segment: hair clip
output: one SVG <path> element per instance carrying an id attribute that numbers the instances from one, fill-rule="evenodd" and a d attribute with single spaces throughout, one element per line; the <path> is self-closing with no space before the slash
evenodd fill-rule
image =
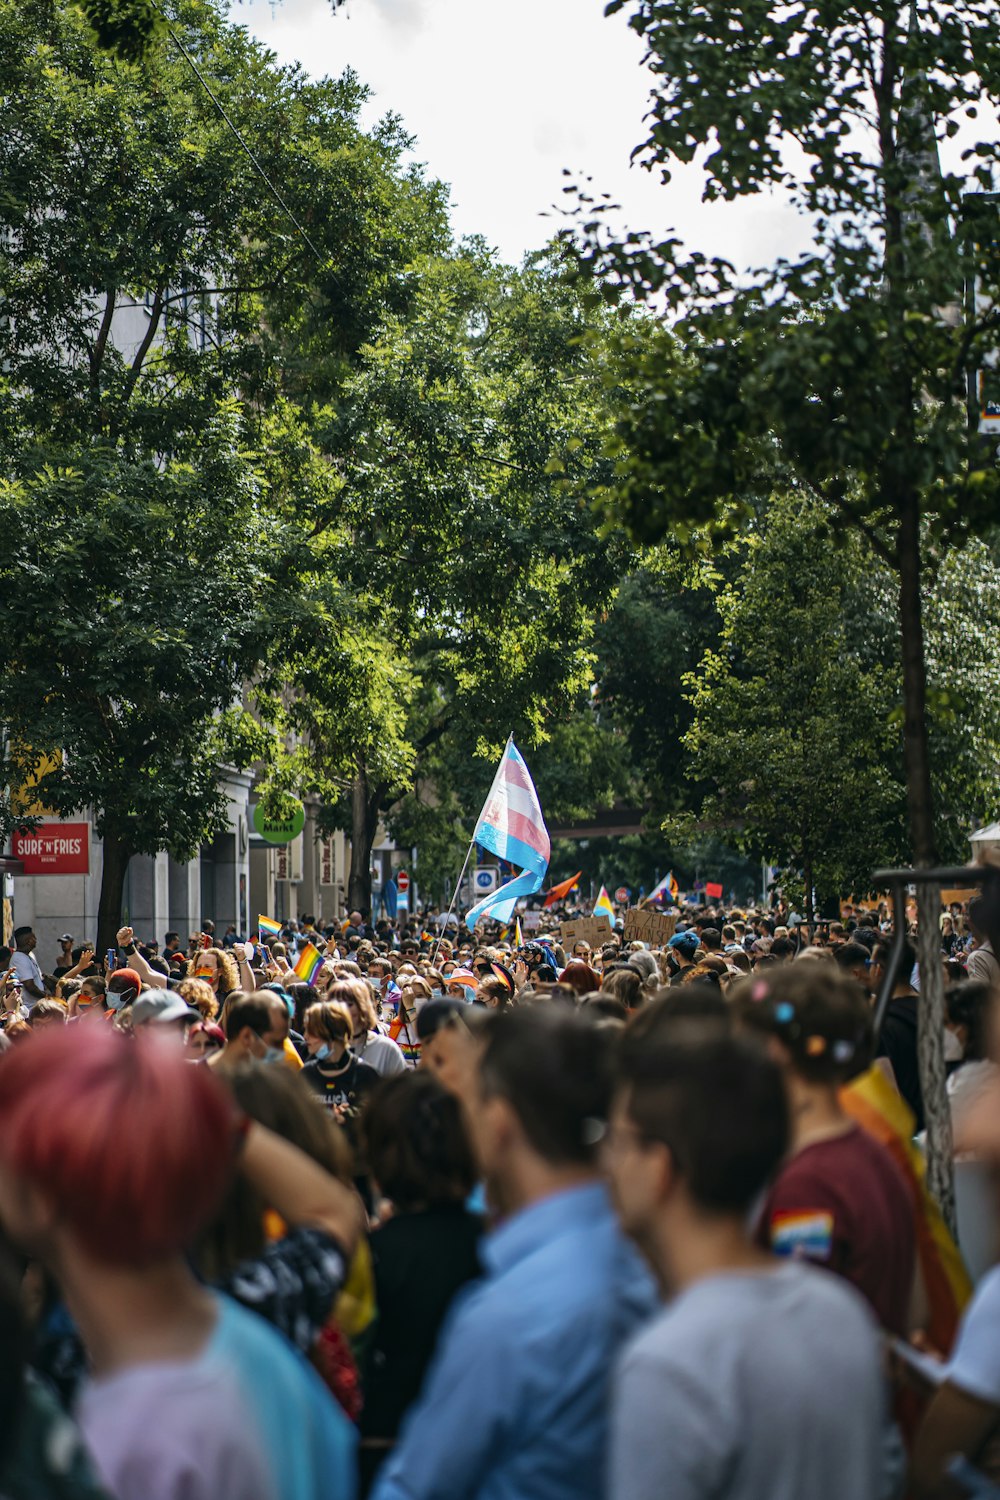
<path id="1" fill-rule="evenodd" d="M 820 1056 L 827 1050 L 827 1039 L 818 1035 L 810 1035 L 805 1042 L 805 1052 L 807 1056 L 814 1057 Z"/>
<path id="2" fill-rule="evenodd" d="M 753 987 L 751 993 L 751 999 L 755 1002 L 760 1002 L 767 998 L 769 991 L 769 987 L 766 981 L 761 979 L 756 982 Z"/>
<path id="3" fill-rule="evenodd" d="M 790 1002 L 784 1001 L 776 1004 L 774 1008 L 774 1016 L 776 1021 L 780 1024 L 787 1024 L 793 1020 L 795 1015 L 794 1007 Z"/>
<path id="4" fill-rule="evenodd" d="M 841 1039 L 834 1043 L 832 1049 L 832 1055 L 837 1062 L 847 1062 L 854 1056 L 855 1050 L 855 1043 L 847 1039 Z"/>

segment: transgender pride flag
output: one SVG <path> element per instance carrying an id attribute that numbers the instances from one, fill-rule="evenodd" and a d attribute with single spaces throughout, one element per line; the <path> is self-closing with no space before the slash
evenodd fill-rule
<path id="1" fill-rule="evenodd" d="M 471 931 L 482 916 L 490 913 L 500 922 L 509 923 L 517 901 L 538 891 L 542 886 L 550 858 L 550 843 L 535 789 L 526 765 L 510 736 L 473 835 L 473 842 L 522 869 L 523 873 L 499 888 L 469 910 L 464 920 Z"/>

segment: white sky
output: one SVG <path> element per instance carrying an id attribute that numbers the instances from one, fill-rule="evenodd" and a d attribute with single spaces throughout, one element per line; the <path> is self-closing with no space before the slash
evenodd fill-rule
<path id="1" fill-rule="evenodd" d="M 604 0 L 354 0 L 334 14 L 326 0 L 245 0 L 230 7 L 233 22 L 246 25 L 285 62 L 300 61 L 313 75 L 338 74 L 350 65 L 374 92 L 364 124 L 392 110 L 418 139 L 415 154 L 431 174 L 451 184 L 454 228 L 458 234 L 480 233 L 510 262 L 543 244 L 561 224 L 552 207 L 565 203 L 565 182 L 592 179 L 594 189 L 624 206 L 620 222 L 631 229 L 675 230 L 686 243 L 744 266 L 764 263 L 805 245 L 805 226 L 788 210 L 759 199 L 730 205 L 701 205 L 699 171 L 687 168 L 667 187 L 642 169 L 630 167 L 630 151 L 641 138 L 650 77 L 641 66 L 642 44 L 621 16 L 603 18 Z"/>

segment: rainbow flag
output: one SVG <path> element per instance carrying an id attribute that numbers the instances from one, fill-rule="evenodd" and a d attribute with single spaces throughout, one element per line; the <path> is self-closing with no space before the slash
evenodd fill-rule
<path id="1" fill-rule="evenodd" d="M 323 957 L 312 943 L 307 943 L 301 952 L 294 966 L 294 972 L 300 979 L 309 984 L 314 984 L 316 975 L 323 965 Z"/>
<path id="2" fill-rule="evenodd" d="M 267 916 L 263 915 L 258 915 L 258 928 L 261 942 L 265 942 L 269 939 L 274 939 L 279 937 L 281 932 L 281 924 Z"/>
<path id="3" fill-rule="evenodd" d="M 605 916 L 613 928 L 615 919 L 615 912 L 613 904 L 605 886 L 602 884 L 592 913 L 593 917 Z"/>
<path id="4" fill-rule="evenodd" d="M 671 902 L 676 902 L 679 894 L 679 886 L 671 870 L 654 888 L 646 899 L 646 903 L 659 900 L 668 896 Z"/>

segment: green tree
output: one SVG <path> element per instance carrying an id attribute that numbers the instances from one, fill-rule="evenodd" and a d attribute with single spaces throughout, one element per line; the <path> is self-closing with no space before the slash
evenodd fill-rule
<path id="1" fill-rule="evenodd" d="M 761 527 L 746 539 L 737 576 L 718 596 L 722 630 L 719 647 L 708 652 L 686 683 L 695 718 L 686 738 L 693 772 L 708 788 L 699 813 L 703 821 L 738 830 L 739 844 L 759 860 L 802 872 L 809 907 L 814 886 L 823 896 L 869 890 L 872 864 L 900 860 L 905 846 L 904 789 L 893 768 L 899 753 L 899 730 L 894 723 L 893 620 L 865 570 L 862 546 L 855 537 L 835 538 L 830 511 L 795 494 L 776 498 Z"/>
<path id="2" fill-rule="evenodd" d="M 988 269 L 982 305 L 964 317 L 959 298 L 963 271 L 972 270 L 976 239 L 992 245 L 996 233 L 958 234 L 967 185 L 990 186 L 996 143 L 974 120 L 994 117 L 1000 97 L 1000 57 L 992 17 L 974 0 L 934 9 L 899 0 L 890 5 L 819 9 L 801 0 L 780 7 L 767 0 L 690 7 L 679 0 L 610 0 L 609 12 L 626 11 L 645 42 L 656 81 L 641 160 L 668 180 L 676 162 L 703 162 L 706 198 L 729 200 L 769 192 L 789 200 L 809 223 L 813 242 L 803 254 L 739 273 L 722 257 L 690 253 L 674 237 L 658 243 L 641 234 L 611 243 L 593 214 L 585 257 L 610 296 L 623 282 L 656 295 L 671 313 L 672 328 L 637 353 L 633 395 L 620 420 L 623 455 L 615 512 L 646 539 L 681 526 L 731 529 L 745 518 L 773 466 L 814 492 L 862 534 L 896 576 L 904 708 L 903 744 L 911 850 L 918 865 L 933 866 L 937 851 L 928 738 L 922 583 L 921 521 L 953 533 L 985 526 L 996 512 L 997 468 L 966 419 L 965 376 L 997 348 L 996 269 Z M 935 1182 L 950 1212 L 950 1172 L 940 1036 L 944 1004 L 935 950 L 936 897 L 921 897 L 925 1094 L 931 1103 Z M 936 139 L 955 136 L 964 125 L 970 141 L 960 172 L 940 173 Z"/>
<path id="3" fill-rule="evenodd" d="M 379 818 L 387 815 L 404 842 L 419 827 L 430 868 L 434 868 L 430 822 L 436 822 L 443 851 L 447 826 L 468 825 L 478 811 L 468 794 L 478 778 L 467 769 L 470 756 L 479 760 L 486 785 L 509 732 L 530 752 L 553 734 L 591 683 L 594 616 L 610 599 L 623 546 L 603 540 L 586 501 L 589 487 L 601 474 L 607 422 L 594 345 L 584 339 L 585 309 L 558 262 L 546 258 L 515 273 L 474 242 L 416 266 L 413 306 L 386 319 L 339 398 L 316 416 L 316 430 L 342 478 L 337 524 L 350 534 L 342 564 L 355 592 L 369 601 L 377 648 L 394 666 L 382 703 L 393 710 L 335 738 L 321 733 L 325 690 L 331 702 L 342 690 L 342 670 L 311 671 L 310 689 L 293 708 L 313 755 L 315 784 L 330 800 L 349 795 L 353 858 L 347 899 L 355 907 L 370 904 L 369 857 Z"/>
<path id="4" fill-rule="evenodd" d="M 896 769 L 900 763 L 901 693 L 898 630 L 890 571 L 869 559 L 857 535 L 839 535 L 835 515 L 817 503 L 787 494 L 778 498 L 738 550 L 741 565 L 717 600 L 724 625 L 719 648 L 708 651 L 686 685 L 695 718 L 687 735 L 691 775 L 705 784 L 699 815 L 706 821 L 742 828 L 741 845 L 758 858 L 803 872 L 806 889 L 830 895 L 867 891 L 872 867 L 901 861 L 905 847 L 905 793 Z M 1000 704 L 996 666 L 1000 635 L 995 623 L 1000 602 L 1000 569 L 986 544 L 975 539 L 956 549 L 927 543 L 936 564 L 925 588 L 930 757 L 939 805 L 939 834 L 945 858 L 965 857 L 969 828 L 993 815 L 996 795 L 994 768 L 1000 756 Z"/>
<path id="5" fill-rule="evenodd" d="M 632 770 L 631 795 L 652 814 L 664 815 L 687 806 L 692 793 L 683 740 L 692 719 L 692 710 L 683 686 L 687 674 L 696 668 L 704 652 L 718 640 L 720 625 L 714 584 L 703 569 L 682 568 L 676 553 L 663 557 L 663 548 L 645 559 L 642 567 L 621 580 L 612 606 L 598 623 L 595 639 L 597 704 L 601 727 L 624 741 L 624 753 Z"/>
<path id="6" fill-rule="evenodd" d="M 59 763 L 42 778 L 41 799 L 61 816 L 91 807 L 104 846 L 97 936 L 101 947 L 112 945 L 120 919 L 123 881 L 130 856 L 166 849 L 183 861 L 225 824 L 227 805 L 219 784 L 220 765 L 247 766 L 266 752 L 266 739 L 241 703 L 242 682 L 267 652 L 272 624 L 273 585 L 260 561 L 267 555 L 270 528 L 260 486 L 248 477 L 248 454 L 238 441 L 238 421 L 223 411 L 188 462 L 128 464 L 103 452 L 78 455 L 76 468 L 47 468 L 25 480 L 0 480 L 0 525 L 7 540 L 0 563 L 7 651 L 2 674 L 3 715 L 9 744 L 6 769 L 11 789 L 23 786 L 49 750 L 59 752 Z M 231 548 L 233 533 L 246 538 L 247 554 Z M 8 807 L 8 823 L 17 822 L 17 808 Z"/>
<path id="7" fill-rule="evenodd" d="M 301 336 L 327 325 L 322 376 L 327 389 L 357 362 L 357 350 L 390 306 L 406 303 L 410 260 L 442 237 L 442 192 L 399 164 L 408 140 L 391 119 L 366 136 L 357 123 L 365 92 L 354 78 L 308 82 L 300 70 L 276 68 L 273 58 L 211 6 L 182 0 L 172 8 L 172 26 L 252 141 L 268 176 L 308 232 L 307 241 L 279 206 L 170 36 L 156 35 L 136 66 L 103 53 L 76 6 L 1 3 L 0 262 L 0 479 L 8 542 L 3 561 L 5 653 L 0 678 L 8 742 L 4 815 L 27 767 L 54 752 L 63 768 L 46 779 L 45 799 L 63 813 L 91 807 L 105 843 L 100 942 L 116 930 L 127 857 L 166 848 L 183 858 L 214 832 L 221 808 L 212 765 L 273 758 L 277 748 L 241 709 L 241 686 L 249 680 L 263 703 L 287 677 L 283 656 L 304 620 L 333 639 L 358 625 L 359 610 L 331 555 L 345 537 L 332 526 L 342 482 L 315 442 L 292 384 L 302 376 L 283 356 L 294 307 Z"/>

